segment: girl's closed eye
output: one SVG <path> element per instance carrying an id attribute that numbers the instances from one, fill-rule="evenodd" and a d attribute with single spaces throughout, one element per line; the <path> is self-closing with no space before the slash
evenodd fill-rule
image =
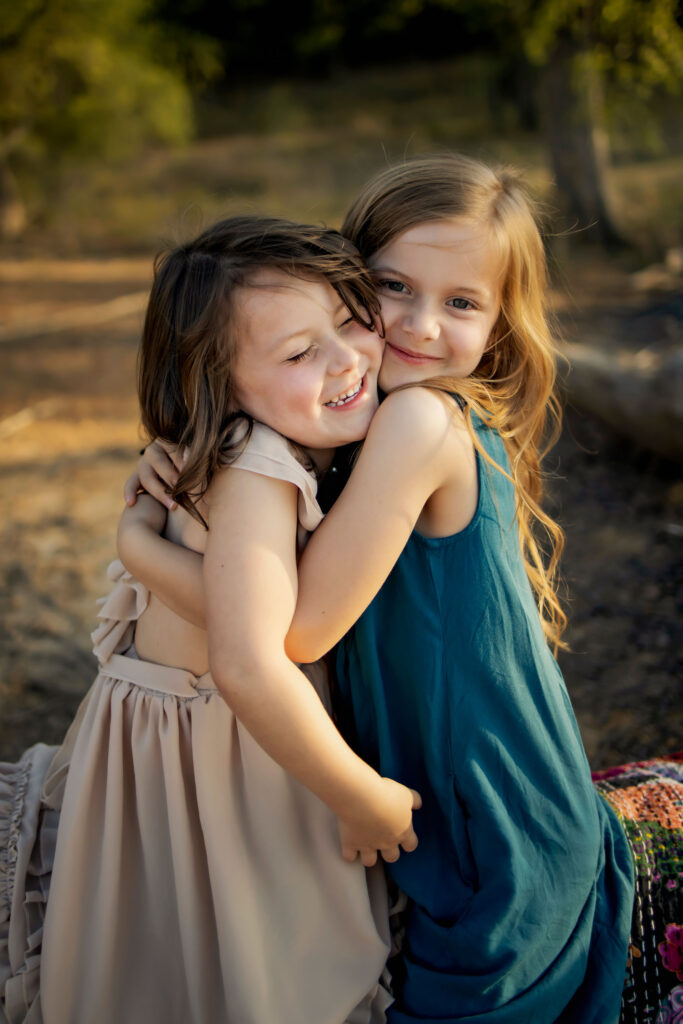
<path id="1" fill-rule="evenodd" d="M 306 360 L 312 356 L 314 351 L 314 346 L 309 346 L 304 350 L 288 358 L 285 362 L 297 364 Z"/>

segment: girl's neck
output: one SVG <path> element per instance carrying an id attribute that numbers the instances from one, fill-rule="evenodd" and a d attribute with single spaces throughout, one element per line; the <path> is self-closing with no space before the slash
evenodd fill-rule
<path id="1" fill-rule="evenodd" d="M 306 452 L 310 457 L 319 473 L 324 474 L 329 468 L 333 460 L 336 449 L 319 449 L 305 448 Z"/>

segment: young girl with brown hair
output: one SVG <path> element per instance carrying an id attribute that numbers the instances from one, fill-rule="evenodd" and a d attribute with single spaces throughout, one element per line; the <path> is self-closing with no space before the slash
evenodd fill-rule
<path id="1" fill-rule="evenodd" d="M 379 387 L 389 395 L 380 406 L 348 483 L 301 557 L 296 611 L 286 645 L 291 658 L 311 661 L 338 643 L 336 662 L 339 702 L 355 749 L 380 772 L 419 790 L 424 802 L 415 819 L 421 845 L 409 856 L 390 862 L 387 869 L 409 899 L 401 956 L 393 962 L 396 1002 L 388 1012 L 390 1024 L 439 1021 L 466 1024 L 613 1024 L 620 1015 L 634 896 L 634 868 L 627 835 L 643 833 L 642 813 L 631 831 L 594 787 L 567 693 L 551 649 L 560 646 L 564 619 L 556 594 L 555 571 L 563 540 L 559 528 L 542 509 L 541 459 L 549 420 L 557 422 L 553 349 L 545 309 L 545 255 L 537 225 L 517 176 L 463 157 L 445 156 L 413 160 L 378 174 L 355 202 L 342 229 L 365 256 L 379 290 L 386 340 Z M 669 1012 L 668 992 L 675 988 L 678 872 L 683 871 L 680 837 L 681 764 L 674 759 L 638 766 L 622 777 L 626 788 L 638 781 L 661 802 L 641 800 L 642 812 L 668 824 L 670 841 L 658 832 L 664 854 L 655 873 L 638 856 L 637 944 L 632 945 L 623 1020 L 644 1022 Z M 615 775 L 609 800 L 620 806 Z M 165 472 L 158 449 L 149 456 Z M 202 601 L 198 586 L 190 603 Z"/>
<path id="2" fill-rule="evenodd" d="M 384 878 L 367 876 L 355 857 L 384 846 L 395 855 L 417 843 L 410 822 L 417 795 L 371 770 L 344 743 L 329 717 L 323 665 L 302 673 L 284 654 L 284 639 L 295 607 L 297 542 L 323 518 L 316 500 L 317 476 L 330 460 L 334 446 L 362 439 L 377 407 L 376 379 L 382 351 L 373 318 L 378 310 L 374 288 L 354 248 L 335 232 L 265 218 L 245 217 L 221 222 L 190 243 L 166 252 L 157 263 L 140 349 L 139 386 L 143 423 L 149 432 L 182 446 L 187 456 L 175 491 L 179 504 L 164 525 L 176 557 L 205 551 L 210 636 L 175 613 L 183 578 L 163 604 L 117 562 L 109 569 L 116 586 L 100 609 L 101 626 L 93 636 L 101 669 L 60 749 L 32 748 L 18 765 L 0 765 L 0 1020 L 56 1024 L 216 1024 L 380 1024 L 389 998 L 378 981 L 389 949 Z M 159 537 L 146 555 L 159 581 L 167 571 Z M 155 501 L 142 499 L 126 520 L 145 514 L 164 526 Z M 209 659 L 221 667 L 216 678 L 209 673 Z"/>

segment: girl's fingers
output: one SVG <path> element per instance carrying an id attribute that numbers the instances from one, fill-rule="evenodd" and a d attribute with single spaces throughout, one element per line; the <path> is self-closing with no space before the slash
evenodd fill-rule
<path id="1" fill-rule="evenodd" d="M 169 451 L 168 454 L 175 468 L 179 472 L 183 469 L 187 459 L 187 449 L 174 448 L 173 451 Z"/>
<path id="2" fill-rule="evenodd" d="M 412 828 L 410 828 L 400 843 L 401 848 L 406 852 L 412 852 L 418 845 L 418 839 L 416 834 Z"/>
<path id="3" fill-rule="evenodd" d="M 170 487 L 175 486 L 178 480 L 179 472 L 170 453 L 169 454 L 159 441 L 154 441 L 146 450 L 145 455 L 138 466 L 141 471 L 144 466 L 151 467 L 156 474 Z"/>
<path id="4" fill-rule="evenodd" d="M 384 849 L 380 851 L 382 858 L 385 862 L 392 863 L 396 862 L 400 856 L 400 851 L 398 846 Z"/>
<path id="5" fill-rule="evenodd" d="M 131 506 L 135 504 L 138 491 L 144 490 L 169 509 L 176 509 L 177 503 L 168 495 L 168 490 L 176 485 L 182 465 L 182 458 L 175 448 L 168 450 L 156 439 L 146 447 L 135 472 L 130 476 L 124 485 L 124 498 L 127 505 Z"/>
<path id="6" fill-rule="evenodd" d="M 187 454 L 187 449 L 181 448 L 174 444 L 157 439 L 153 443 L 158 449 L 163 452 L 173 465 L 177 471 L 181 471 L 186 460 Z"/>
<path id="7" fill-rule="evenodd" d="M 169 509 L 173 509 L 177 507 L 176 503 L 167 492 L 167 485 L 165 481 L 161 479 L 154 467 L 146 462 L 140 462 L 138 470 L 140 483 L 140 487 L 162 504 Z"/>
<path id="8" fill-rule="evenodd" d="M 131 506 L 135 505 L 137 498 L 137 494 L 141 487 L 140 477 L 136 470 L 126 481 L 124 485 L 124 500 L 127 506 Z"/>
<path id="9" fill-rule="evenodd" d="M 378 852 L 375 848 L 358 847 L 354 847 L 342 844 L 342 858 L 349 862 L 354 862 L 359 855 L 361 861 L 364 866 L 369 867 L 373 866 L 377 862 Z"/>

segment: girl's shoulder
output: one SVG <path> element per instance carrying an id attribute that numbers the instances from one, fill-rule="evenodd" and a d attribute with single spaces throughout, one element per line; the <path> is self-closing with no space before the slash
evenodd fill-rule
<path id="1" fill-rule="evenodd" d="M 401 457 L 415 463 L 425 460 L 436 461 L 442 459 L 446 465 L 454 466 L 453 459 L 457 463 L 459 455 L 466 455 L 472 451 L 472 439 L 466 425 L 464 414 L 456 399 L 449 393 L 436 388 L 425 386 L 411 386 L 391 393 L 383 401 L 371 424 L 366 444 L 381 456 L 383 452 L 401 453 Z"/>
<path id="2" fill-rule="evenodd" d="M 288 482 L 296 486 L 299 492 L 298 512 L 300 524 L 308 531 L 315 529 L 324 517 L 317 500 L 317 480 L 312 464 L 304 452 L 287 439 L 263 423 L 254 420 L 246 442 L 240 454 L 226 470 L 239 469 L 274 479 Z"/>
<path id="3" fill-rule="evenodd" d="M 439 388 L 422 385 L 414 385 L 394 391 L 385 397 L 371 424 L 370 431 L 376 431 L 381 423 L 389 422 L 393 425 L 405 424 L 405 429 L 416 431 L 418 437 L 429 437 L 445 428 L 461 429 L 464 425 L 464 417 L 461 406 L 455 396 Z"/>

